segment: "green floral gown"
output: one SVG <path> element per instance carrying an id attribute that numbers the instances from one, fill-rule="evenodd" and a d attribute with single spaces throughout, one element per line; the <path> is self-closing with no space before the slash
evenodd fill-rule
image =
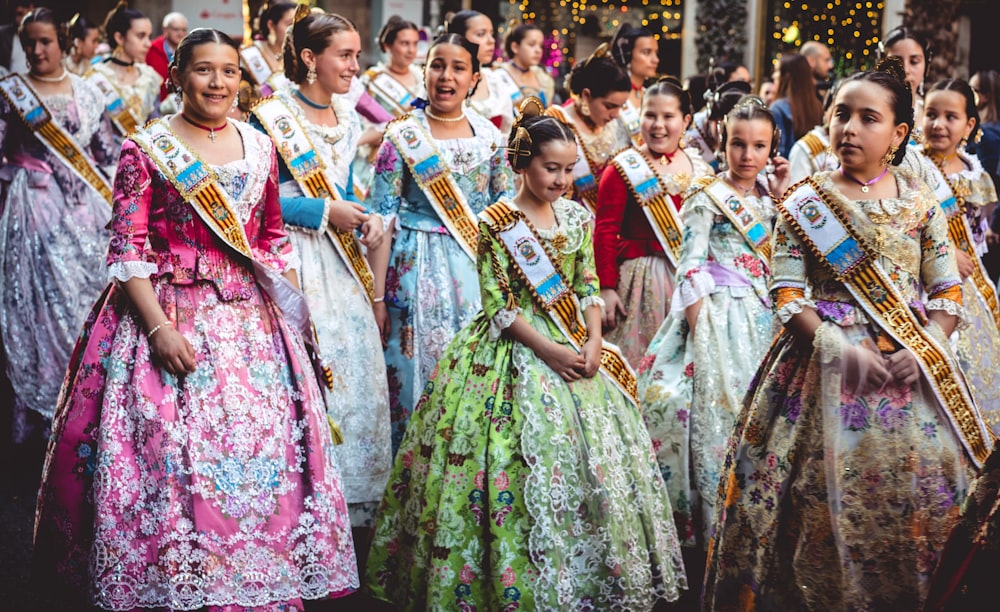
<path id="1" fill-rule="evenodd" d="M 368 566 L 368 587 L 375 596 L 405 609 L 480 610 L 645 610 L 660 599 L 675 600 L 686 584 L 670 502 L 639 412 L 603 374 L 568 384 L 529 349 L 502 333 L 520 313 L 536 330 L 557 343 L 569 344 L 546 313 L 537 308 L 502 244 L 482 224 L 478 263 L 483 310 L 456 336 L 440 360 L 416 408 L 395 461 L 380 511 Z M 563 198 L 553 204 L 557 222 L 552 229 L 538 231 L 568 286 L 573 287 L 583 308 L 601 303 L 594 265 L 589 211 Z"/>

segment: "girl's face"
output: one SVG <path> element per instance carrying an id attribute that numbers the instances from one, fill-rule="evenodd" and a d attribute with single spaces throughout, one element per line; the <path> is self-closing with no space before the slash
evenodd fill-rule
<path id="1" fill-rule="evenodd" d="M 445 43 L 436 45 L 430 50 L 425 70 L 425 86 L 427 90 L 429 104 L 433 107 L 435 113 L 443 115 L 459 111 L 470 90 L 480 77 L 479 73 L 474 73 L 471 54 L 463 47 L 455 44 Z"/>
<path id="2" fill-rule="evenodd" d="M 237 51 L 228 45 L 212 42 L 193 47 L 187 66 L 181 72 L 177 66 L 171 68 L 170 78 L 179 86 L 183 93 L 184 111 L 206 123 L 218 121 L 225 117 L 230 110 L 238 90 L 241 76 Z"/>
<path id="3" fill-rule="evenodd" d="M 590 90 L 585 88 L 581 94 L 581 98 L 587 102 L 590 110 L 590 118 L 596 126 L 603 127 L 618 117 L 621 109 L 628 99 L 629 92 L 610 92 L 606 96 L 594 98 L 590 94 Z"/>
<path id="4" fill-rule="evenodd" d="M 886 48 L 887 55 L 899 57 L 903 62 L 905 70 L 906 81 L 909 83 L 912 91 L 916 92 L 919 85 L 923 82 L 926 69 L 926 59 L 922 48 L 917 41 L 908 38 L 899 40 L 891 46 Z"/>
<path id="5" fill-rule="evenodd" d="M 659 62 L 658 53 L 658 43 L 653 37 L 645 36 L 635 40 L 629 69 L 633 77 L 640 78 L 644 80 L 655 76 L 657 67 Z"/>
<path id="6" fill-rule="evenodd" d="M 746 186 L 754 183 L 758 174 L 764 169 L 769 159 L 774 133 L 771 123 L 762 117 L 748 120 L 735 120 L 726 124 L 727 138 L 725 153 L 730 172 L 733 178 Z"/>
<path id="7" fill-rule="evenodd" d="M 492 62 L 495 49 L 495 41 L 493 24 L 489 17 L 483 15 L 479 15 L 470 19 L 466 23 L 467 29 L 464 35 L 467 40 L 471 42 L 479 45 L 478 58 L 481 65 L 486 65 Z"/>
<path id="8" fill-rule="evenodd" d="M 144 62 L 147 54 L 151 45 L 150 37 L 152 30 L 150 19 L 145 18 L 132 20 L 130 27 L 123 37 L 119 32 L 114 35 L 119 46 L 128 59 L 135 62 Z"/>
<path id="9" fill-rule="evenodd" d="M 32 73 L 41 76 L 48 76 L 61 71 L 63 54 L 59 46 L 58 37 L 55 26 L 49 23 L 33 22 L 26 25 L 21 36 L 21 41 Z"/>
<path id="10" fill-rule="evenodd" d="M 552 140 L 540 146 L 538 153 L 534 156 L 527 167 L 520 171 L 522 179 L 521 190 L 530 192 L 531 196 L 538 201 L 545 202 L 553 202 L 565 194 L 573 182 L 573 169 L 577 161 L 577 143 L 560 140 Z"/>
<path id="11" fill-rule="evenodd" d="M 834 102 L 830 125 L 831 146 L 844 168 L 860 175 L 859 178 L 866 179 L 875 174 L 882 165 L 882 159 L 892 146 L 902 146 L 907 133 L 906 124 L 896 124 L 891 101 L 891 93 L 882 87 L 869 82 L 853 81 L 844 84 L 840 89 Z"/>
<path id="12" fill-rule="evenodd" d="M 352 80 L 359 71 L 358 59 L 361 51 L 360 38 L 359 33 L 355 31 L 342 31 L 334 34 L 330 37 L 328 46 L 317 55 L 307 49 L 302 52 L 303 61 L 310 62 L 315 66 L 317 82 L 323 89 L 331 94 L 343 94 L 349 91 Z"/>
<path id="13" fill-rule="evenodd" d="M 541 31 L 537 30 L 530 30 L 519 43 L 515 42 L 510 45 L 514 55 L 513 59 L 521 66 L 531 67 L 537 65 L 541 62 L 543 51 L 542 47 L 543 41 L 543 35 Z"/>
<path id="14" fill-rule="evenodd" d="M 282 16 L 278 22 L 268 21 L 268 31 L 274 35 L 277 48 L 281 49 L 283 46 L 287 30 L 292 24 L 294 20 L 295 9 L 288 9 Z"/>
<path id="15" fill-rule="evenodd" d="M 81 39 L 75 39 L 75 46 L 77 51 L 82 59 L 92 59 L 96 54 L 97 47 L 100 41 L 100 33 L 97 28 L 93 28 L 86 31 L 85 37 Z"/>
<path id="16" fill-rule="evenodd" d="M 975 125 L 975 120 L 966 114 L 966 99 L 962 94 L 956 91 L 935 91 L 928 94 L 925 101 L 923 129 L 927 143 L 931 150 L 940 155 L 952 155 L 958 147 L 962 138 L 968 138 Z"/>
<path id="17" fill-rule="evenodd" d="M 690 123 L 691 115 L 683 114 L 679 99 L 672 95 L 652 95 L 644 98 L 640 127 L 641 136 L 651 152 L 658 154 L 671 153 L 677 150 L 680 140 Z"/>
<path id="18" fill-rule="evenodd" d="M 392 44 L 387 46 L 387 50 L 393 63 L 400 67 L 412 65 L 416 57 L 419 38 L 419 33 L 411 29 L 404 29 L 397 32 Z"/>

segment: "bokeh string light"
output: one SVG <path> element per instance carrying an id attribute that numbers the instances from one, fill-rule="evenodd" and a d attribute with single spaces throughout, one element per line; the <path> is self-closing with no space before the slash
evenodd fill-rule
<path id="1" fill-rule="evenodd" d="M 874 65 L 875 48 L 879 40 L 884 6 L 884 2 L 861 0 L 826 0 L 806 1 L 770 0 L 769 14 L 773 15 L 771 35 L 768 39 L 767 54 L 769 59 L 776 59 L 782 52 L 793 51 L 809 40 L 821 42 L 828 46 L 835 61 L 834 73 L 841 76 Z"/>

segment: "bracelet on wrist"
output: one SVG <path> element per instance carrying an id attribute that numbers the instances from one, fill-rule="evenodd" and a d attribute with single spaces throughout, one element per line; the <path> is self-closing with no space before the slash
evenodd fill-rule
<path id="1" fill-rule="evenodd" d="M 147 335 L 148 340 L 150 338 L 164 326 L 172 326 L 172 322 L 168 320 L 157 325 L 150 330 Z"/>
<path id="2" fill-rule="evenodd" d="M 383 303 L 384 301 L 384 295 L 382 296 L 374 297 L 373 299 L 373 303 Z"/>

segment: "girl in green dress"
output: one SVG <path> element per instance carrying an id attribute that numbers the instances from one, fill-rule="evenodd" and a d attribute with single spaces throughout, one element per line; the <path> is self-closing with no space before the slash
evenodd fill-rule
<path id="1" fill-rule="evenodd" d="M 669 499 L 634 399 L 634 376 L 615 348 L 602 344 L 599 288 L 593 260 L 590 212 L 562 196 L 571 185 L 577 151 L 572 130 L 552 117 L 534 116 L 542 110 L 536 98 L 527 99 L 511 133 L 507 157 L 522 178 L 520 192 L 511 200 L 503 198 L 481 214 L 478 263 L 483 309 L 449 345 L 425 389 L 398 452 L 380 512 L 368 568 L 368 585 L 373 594 L 404 609 L 514 610 L 603 609 L 649 610 L 658 599 L 675 600 L 686 585 Z"/>

